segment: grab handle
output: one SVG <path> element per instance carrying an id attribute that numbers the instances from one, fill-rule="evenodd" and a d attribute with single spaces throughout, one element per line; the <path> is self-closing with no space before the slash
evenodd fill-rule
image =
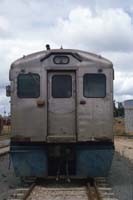
<path id="1" fill-rule="evenodd" d="M 85 100 L 81 100 L 80 103 L 81 105 L 85 105 L 86 103 L 86 101 Z"/>

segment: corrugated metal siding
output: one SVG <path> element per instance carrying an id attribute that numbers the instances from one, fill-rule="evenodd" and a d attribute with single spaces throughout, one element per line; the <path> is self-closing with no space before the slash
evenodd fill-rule
<path id="1" fill-rule="evenodd" d="M 133 108 L 131 109 L 125 109 L 125 131 L 128 133 L 133 133 Z"/>

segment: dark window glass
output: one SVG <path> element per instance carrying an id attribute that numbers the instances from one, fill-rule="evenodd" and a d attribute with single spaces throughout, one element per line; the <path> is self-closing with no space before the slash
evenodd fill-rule
<path id="1" fill-rule="evenodd" d="M 53 60 L 55 64 L 68 64 L 69 62 L 69 57 L 67 56 L 55 56 Z"/>
<path id="2" fill-rule="evenodd" d="M 40 96 L 40 76 L 37 74 L 30 73 L 28 74 L 20 74 L 18 77 L 18 89 L 17 91 L 18 97 L 23 98 L 36 98 Z"/>
<path id="3" fill-rule="evenodd" d="M 106 95 L 106 76 L 103 74 L 85 74 L 83 80 L 83 86 L 84 90 L 83 88 L 84 91 L 83 92 L 85 97 L 92 98 L 105 97 Z"/>
<path id="4" fill-rule="evenodd" d="M 54 75 L 52 78 L 52 96 L 55 98 L 70 98 L 72 95 L 72 77 L 69 75 Z"/>

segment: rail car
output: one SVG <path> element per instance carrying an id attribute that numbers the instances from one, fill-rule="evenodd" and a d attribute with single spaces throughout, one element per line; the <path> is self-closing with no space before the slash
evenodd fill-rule
<path id="1" fill-rule="evenodd" d="M 10 87 L 7 87 L 7 92 L 9 95 L 9 88 L 11 95 L 11 121 L 12 125 L 11 132 L 11 136 L 10 153 L 16 176 L 23 177 L 44 177 L 57 176 L 84 177 L 82 178 L 92 177 L 107 176 L 110 169 L 113 157 L 114 151 L 113 122 L 113 79 L 114 75 L 113 68 L 113 64 L 108 60 L 98 55 L 80 50 L 70 49 L 53 49 L 47 48 L 46 50 L 25 56 L 12 63 L 9 74 L 11 83 Z"/>

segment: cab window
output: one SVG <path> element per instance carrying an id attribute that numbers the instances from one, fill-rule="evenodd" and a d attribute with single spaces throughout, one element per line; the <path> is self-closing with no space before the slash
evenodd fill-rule
<path id="1" fill-rule="evenodd" d="M 37 74 L 33 73 L 30 73 L 26 74 L 19 74 L 17 80 L 17 94 L 19 98 L 36 98 L 40 96 L 40 76 Z"/>
<path id="2" fill-rule="evenodd" d="M 106 96 L 106 76 L 103 74 L 85 74 L 83 78 L 83 91 L 84 97 L 91 98 L 102 98 Z"/>

